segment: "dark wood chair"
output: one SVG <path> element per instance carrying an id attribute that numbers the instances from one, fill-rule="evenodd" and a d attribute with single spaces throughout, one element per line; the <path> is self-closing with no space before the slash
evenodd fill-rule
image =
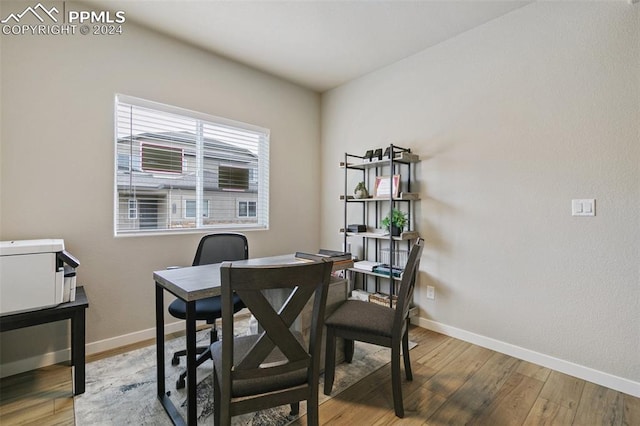
<path id="1" fill-rule="evenodd" d="M 200 240 L 193 262 L 192 266 L 204 265 L 238 260 L 248 259 L 248 242 L 246 236 L 238 233 L 219 233 L 206 235 Z M 216 320 L 222 316 L 220 295 L 195 301 L 196 320 L 203 320 L 212 325 L 210 333 L 210 341 L 209 345 L 196 348 L 199 355 L 196 361 L 196 367 L 200 365 L 211 358 L 209 347 L 211 343 L 219 340 L 215 324 Z M 169 313 L 173 316 L 180 319 L 186 319 L 186 303 L 180 299 L 176 299 L 168 307 Z M 178 365 L 180 356 L 186 356 L 186 348 L 173 353 L 172 365 Z M 179 376 L 176 382 L 176 388 L 180 389 L 186 387 L 186 371 Z M 237 312 L 245 307 L 239 297 L 234 296 L 234 312 Z"/>
<path id="2" fill-rule="evenodd" d="M 262 331 L 258 334 L 225 338 L 211 345 L 214 368 L 214 425 L 229 425 L 233 416 L 291 403 L 291 414 L 298 414 L 300 401 L 307 400 L 307 421 L 309 425 L 318 425 L 318 396 L 322 329 L 332 262 L 319 262 L 270 266 L 236 267 L 226 261 L 220 269 L 223 314 L 222 327 L 224 336 L 233 336 L 233 293 L 237 294 L 251 311 Z M 313 303 L 310 334 L 307 343 L 300 332 L 292 331 L 291 326 L 312 297 Z M 274 309 L 262 291 L 271 289 L 283 289 L 292 291 L 282 307 Z"/>
<path id="3" fill-rule="evenodd" d="M 348 300 L 337 308 L 325 321 L 327 332 L 325 360 L 324 385 L 324 392 L 327 396 L 331 393 L 334 379 L 336 337 L 344 338 L 345 354 L 345 361 L 351 362 L 353 354 L 355 340 L 391 348 L 392 385 L 395 414 L 402 419 L 404 415 L 400 370 L 400 362 L 401 346 L 404 359 L 405 372 L 407 380 L 412 380 L 412 375 L 409 354 L 408 328 L 409 324 L 408 314 L 424 244 L 423 239 L 419 239 L 412 247 L 404 270 L 399 288 L 396 309 L 364 301 Z"/>

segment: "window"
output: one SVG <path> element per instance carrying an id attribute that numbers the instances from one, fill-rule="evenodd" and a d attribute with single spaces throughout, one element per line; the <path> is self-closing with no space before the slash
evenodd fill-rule
<path id="1" fill-rule="evenodd" d="M 249 187 L 249 169 L 226 166 L 219 166 L 219 187 L 224 190 L 241 191 L 246 191 Z"/>
<path id="2" fill-rule="evenodd" d="M 242 218 L 251 217 L 256 217 L 257 211 L 256 201 L 238 201 L 238 217 Z"/>
<path id="3" fill-rule="evenodd" d="M 141 157 L 142 171 L 149 172 L 183 173 L 183 149 L 170 146 L 154 145 L 146 143 L 141 143 Z"/>
<path id="4" fill-rule="evenodd" d="M 197 204 L 196 200 L 185 200 L 185 218 L 196 218 L 197 212 Z M 209 200 L 204 200 L 201 204 L 202 211 L 200 216 L 207 218 L 209 217 Z"/>
<path id="5" fill-rule="evenodd" d="M 155 233 L 193 232 L 202 229 L 267 229 L 269 224 L 269 130 L 251 125 L 123 95 L 117 95 L 115 100 L 114 235 L 137 235 Z M 242 194 L 242 201 L 237 201 L 238 192 Z"/>
<path id="6" fill-rule="evenodd" d="M 133 199 L 129 199 L 128 202 L 128 219 L 137 219 L 137 200 Z"/>

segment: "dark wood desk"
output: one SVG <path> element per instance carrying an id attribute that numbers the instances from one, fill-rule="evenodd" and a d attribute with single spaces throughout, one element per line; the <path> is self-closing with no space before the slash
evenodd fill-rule
<path id="1" fill-rule="evenodd" d="M 164 294 L 165 290 L 186 302 L 186 326 L 187 402 L 187 425 L 197 425 L 196 376 L 196 336 L 195 301 L 204 298 L 220 295 L 220 264 L 213 264 L 157 271 L 153 273 L 156 292 L 156 332 L 157 366 L 157 396 L 173 423 L 177 425 L 185 425 L 184 420 L 166 393 L 165 380 L 164 335 Z M 290 264 L 304 262 L 292 254 L 286 255 L 245 260 L 231 262 L 235 265 L 250 265 L 254 266 Z M 346 298 L 347 285 L 345 280 L 338 280 L 345 285 L 341 301 Z"/>
<path id="2" fill-rule="evenodd" d="M 88 306 L 88 300 L 83 286 L 76 287 L 76 296 L 75 301 L 60 304 L 55 307 L 19 313 L 0 316 L 0 332 L 64 320 L 71 320 L 71 364 L 74 370 L 74 395 L 78 395 L 85 392 L 85 324 L 86 319 L 85 311 Z"/>

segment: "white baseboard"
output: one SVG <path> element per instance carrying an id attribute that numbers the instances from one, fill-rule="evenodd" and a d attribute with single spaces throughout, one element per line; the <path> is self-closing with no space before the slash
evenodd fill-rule
<path id="1" fill-rule="evenodd" d="M 60 350 L 61 351 L 52 352 L 3 364 L 0 365 L 0 378 L 11 376 L 17 374 L 70 360 L 70 349 Z"/>
<path id="2" fill-rule="evenodd" d="M 412 319 L 413 323 L 421 327 L 483 347 L 560 372 L 618 391 L 640 398 L 640 383 L 631 380 L 616 376 L 584 366 L 527 349 L 501 341 L 424 318 L 419 317 Z"/>
<path id="3" fill-rule="evenodd" d="M 0 378 L 6 377 L 24 372 L 67 361 L 71 359 L 70 348 L 66 349 L 47 353 L 0 365 Z M 153 327 L 148 329 L 86 344 L 86 355 L 94 354 L 150 339 L 155 339 L 157 330 Z M 183 320 L 165 325 L 165 334 L 183 331 L 185 327 Z"/>
<path id="4" fill-rule="evenodd" d="M 530 362 L 591 382 L 640 398 L 640 383 L 547 355 L 504 342 L 424 318 L 419 317 L 411 319 L 413 323 L 421 327 Z M 17 374 L 70 360 L 70 349 L 64 349 L 0 365 L 0 378 L 6 377 Z M 86 354 L 90 355 L 146 340 L 155 338 L 155 327 L 148 329 L 86 344 Z M 184 330 L 183 320 L 169 324 L 165 325 L 165 333 L 171 333 Z"/>

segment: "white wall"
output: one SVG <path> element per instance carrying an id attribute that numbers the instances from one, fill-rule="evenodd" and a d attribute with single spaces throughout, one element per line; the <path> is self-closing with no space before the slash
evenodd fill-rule
<path id="1" fill-rule="evenodd" d="M 319 157 L 319 95 L 313 92 L 126 22 L 122 36 L 1 36 L 1 180 L 0 235 L 1 239 L 64 238 L 68 249 L 79 258 L 78 281 L 85 286 L 90 302 L 87 314 L 87 342 L 91 343 L 154 328 L 154 285 L 151 272 L 172 265 L 187 265 L 191 263 L 199 238 L 204 234 L 125 238 L 113 238 L 113 122 L 114 94 L 121 93 L 262 126 L 271 130 L 270 231 L 247 232 L 251 256 L 270 255 L 318 249 L 319 198 L 317 191 L 320 170 L 317 162 L 299 160 Z M 0 359 L 4 365 L 68 347 L 67 324 L 60 324 L 2 333 Z M 66 2 L 68 11 L 77 5 Z"/>
<path id="2" fill-rule="evenodd" d="M 622 2 L 538 2 L 515 11 L 425 51 L 324 94 L 322 100 L 322 246 L 339 245 L 343 211 L 339 199 L 343 179 L 338 165 L 346 149 L 355 155 L 392 142 L 420 154 L 423 160 L 418 169 L 421 196 L 418 229 L 427 240 L 415 302 L 420 307 L 420 324 L 519 355 L 640 395 L 640 30 L 640 6 Z M 572 198 L 596 198 L 597 216 L 590 218 L 570 216 Z M 436 286 L 436 301 L 426 300 L 426 285 Z"/>

